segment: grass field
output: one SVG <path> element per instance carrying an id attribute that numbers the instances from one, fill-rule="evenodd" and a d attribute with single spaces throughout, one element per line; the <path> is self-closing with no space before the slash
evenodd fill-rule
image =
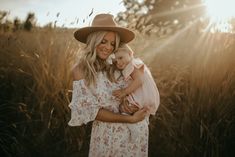
<path id="1" fill-rule="evenodd" d="M 183 32 L 162 38 L 151 36 L 138 35 L 134 41 L 130 44 L 134 51 L 136 56 L 142 58 L 150 68 L 160 92 L 161 103 L 156 115 L 150 118 L 149 156 L 172 157 L 202 157 L 231 157 L 235 155 L 235 40 L 235 36 L 231 34 L 219 33 L 213 34 L 204 32 L 199 33 L 192 29 Z M 79 127 L 68 127 L 67 123 L 70 118 L 70 112 L 68 105 L 71 98 L 71 78 L 70 73 L 81 46 L 73 38 L 73 30 L 61 29 L 38 29 L 31 32 L 0 33 L 0 40 L 0 120 L 0 149 L 3 156 L 32 156 L 37 157 L 50 156 L 87 156 L 89 143 L 91 124 Z"/>

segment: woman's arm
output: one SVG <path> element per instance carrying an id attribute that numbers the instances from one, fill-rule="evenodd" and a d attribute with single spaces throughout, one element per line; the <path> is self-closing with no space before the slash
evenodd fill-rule
<path id="1" fill-rule="evenodd" d="M 105 109 L 101 108 L 100 108 L 97 114 L 95 119 L 98 120 L 106 122 L 115 122 L 134 123 L 143 120 L 146 114 L 146 110 L 142 110 L 136 114 L 132 115 L 122 115 L 118 113 L 115 113 Z M 75 66 L 73 70 L 73 79 L 76 80 L 84 79 L 83 74 L 83 73 L 79 67 L 80 66 Z"/>
<path id="2" fill-rule="evenodd" d="M 98 114 L 97 112 L 96 120 L 99 120 L 105 122 L 111 122 L 128 123 L 135 123 L 140 121 L 144 119 L 147 114 L 147 110 L 144 108 L 136 112 L 132 115 L 123 115 L 118 113 L 114 113 L 105 109 L 101 109 L 103 108 L 99 109 Z"/>

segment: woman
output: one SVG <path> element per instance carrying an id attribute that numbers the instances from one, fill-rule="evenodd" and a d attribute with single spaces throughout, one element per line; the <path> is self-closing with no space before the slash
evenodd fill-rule
<path id="1" fill-rule="evenodd" d="M 148 124 L 146 119 L 147 110 L 143 108 L 143 109 L 136 111 L 136 108 L 124 104 L 122 107 L 122 112 L 135 113 L 131 115 L 123 115 L 119 113 L 119 107 L 120 103 L 116 98 L 112 96 L 112 91 L 126 86 L 124 79 L 119 79 L 119 81 L 114 81 L 114 76 L 111 67 L 108 62 L 110 56 L 118 47 L 120 42 L 127 43 L 134 38 L 134 33 L 127 29 L 117 26 L 113 19 L 113 16 L 109 14 L 99 14 L 94 19 L 91 27 L 85 27 L 76 31 L 74 35 L 77 40 L 86 44 L 86 46 L 81 57 L 73 71 L 73 75 L 74 79 L 73 84 L 73 91 L 72 100 L 69 106 L 71 109 L 71 119 L 68 124 L 71 126 L 79 126 L 88 122 L 93 121 L 89 152 L 89 156 L 94 157 L 113 156 L 111 157 L 120 156 L 139 156 L 143 157 L 148 155 Z M 134 123 L 140 130 L 139 140 L 134 143 L 130 141 L 130 133 L 127 126 L 127 123 Z"/>

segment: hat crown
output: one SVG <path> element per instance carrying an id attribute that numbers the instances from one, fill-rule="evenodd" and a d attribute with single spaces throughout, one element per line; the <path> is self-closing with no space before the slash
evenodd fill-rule
<path id="1" fill-rule="evenodd" d="M 92 25 L 90 26 L 95 27 L 108 27 L 106 26 L 110 27 L 114 27 L 117 26 L 116 22 L 114 20 L 113 15 L 109 14 L 98 14 L 100 15 L 96 15 L 93 20 L 92 23 Z"/>

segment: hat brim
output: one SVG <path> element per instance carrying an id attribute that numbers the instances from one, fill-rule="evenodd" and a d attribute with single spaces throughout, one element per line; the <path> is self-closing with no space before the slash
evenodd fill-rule
<path id="1" fill-rule="evenodd" d="M 83 43 L 86 43 L 87 38 L 90 33 L 98 31 L 111 31 L 116 32 L 118 33 L 120 37 L 120 41 L 126 43 L 127 43 L 134 39 L 135 35 L 136 34 L 132 31 L 128 29 L 121 27 L 86 27 L 79 29 L 76 31 L 75 30 L 74 36 L 77 40 Z"/>

